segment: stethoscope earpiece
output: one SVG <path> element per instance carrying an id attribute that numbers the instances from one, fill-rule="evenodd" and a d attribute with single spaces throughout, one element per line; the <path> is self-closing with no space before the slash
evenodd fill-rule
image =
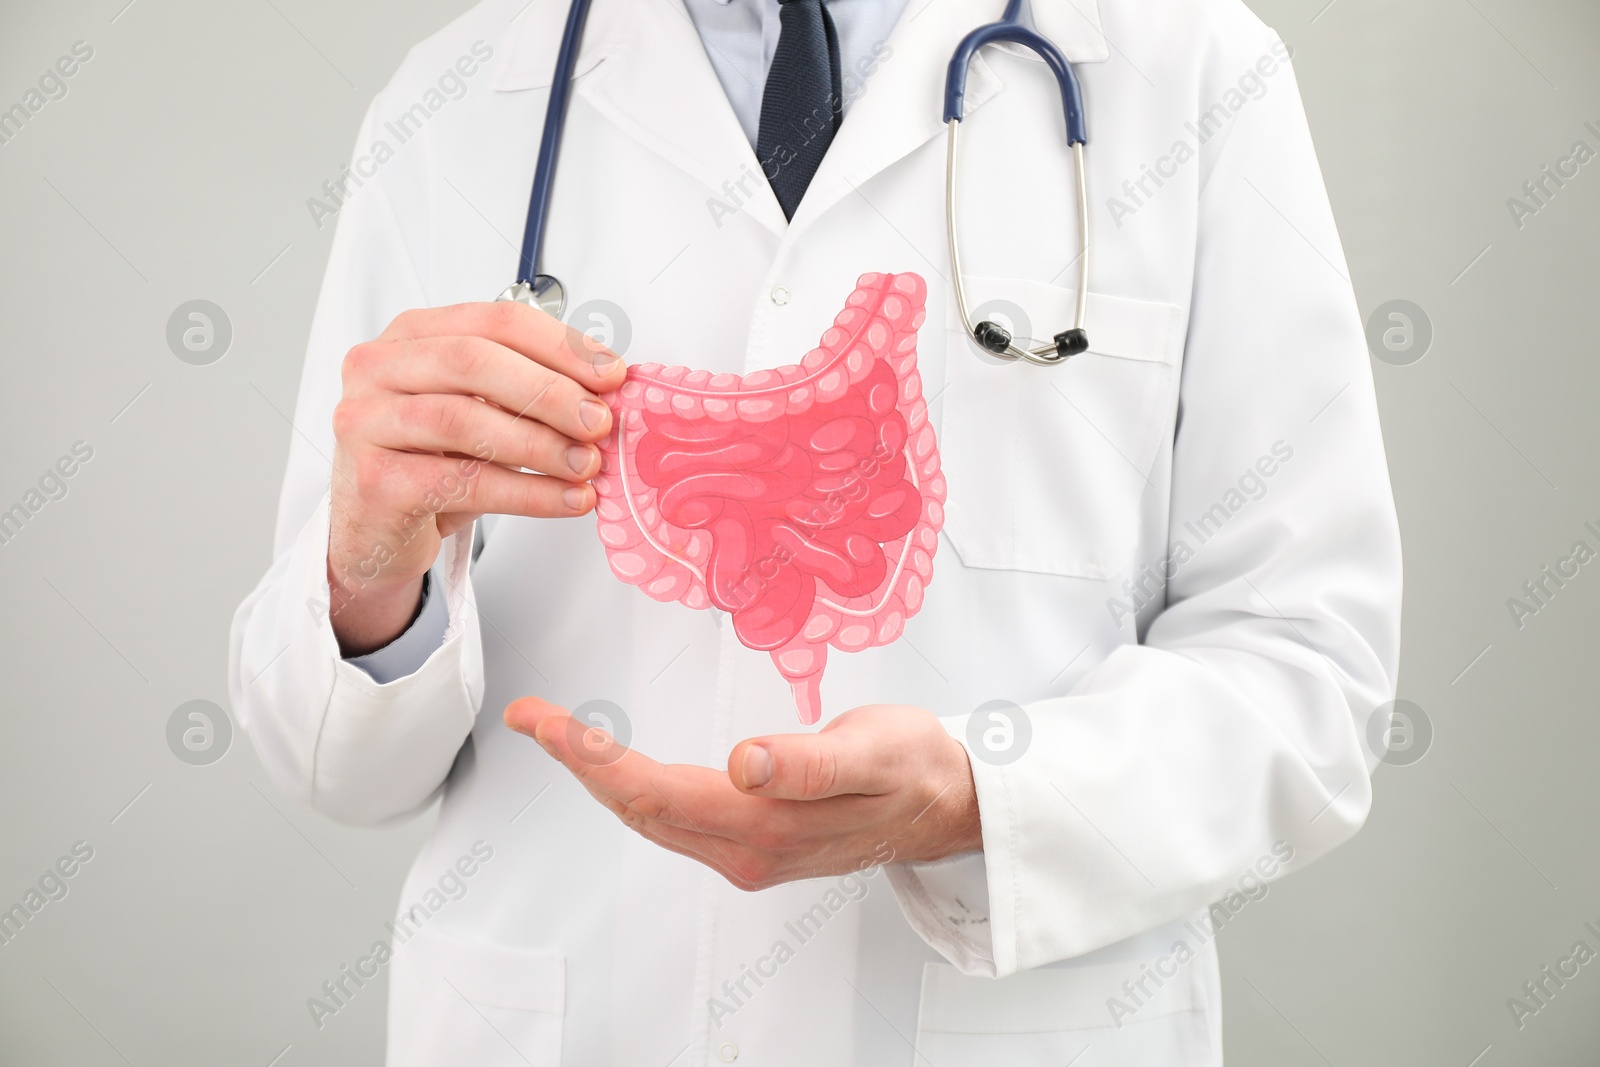
<path id="1" fill-rule="evenodd" d="M 1007 355 L 1012 341 L 1012 333 L 992 321 L 984 321 L 977 324 L 973 331 L 973 336 L 979 345 L 994 354 L 1003 356 Z"/>
<path id="2" fill-rule="evenodd" d="M 1090 344 L 1086 331 L 1080 328 L 1073 328 L 1057 334 L 1053 339 L 1054 355 L 1045 347 L 1031 351 L 1020 358 L 1043 365 L 1058 363 L 1087 350 Z M 1013 335 L 1003 327 L 991 321 L 985 320 L 978 323 L 972 330 L 972 337 L 981 347 L 1000 357 L 1013 360 L 1019 358 L 1013 351 Z"/>
<path id="3" fill-rule="evenodd" d="M 1089 341 L 1086 331 L 1080 328 L 1073 328 L 1058 334 L 1053 338 L 1059 359 L 1065 359 L 1074 355 L 1080 354 L 1088 349 Z"/>

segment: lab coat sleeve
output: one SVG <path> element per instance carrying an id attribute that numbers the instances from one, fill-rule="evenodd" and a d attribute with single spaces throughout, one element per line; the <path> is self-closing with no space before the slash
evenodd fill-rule
<path id="1" fill-rule="evenodd" d="M 983 851 L 934 864 L 905 864 L 888 869 L 903 910 L 919 934 L 965 973 L 998 977 L 1089 952 L 1188 915 L 1235 891 L 1247 871 L 1282 873 L 1305 865 L 1354 835 L 1369 812 L 1374 754 L 1365 740 L 1370 717 L 1395 694 L 1401 589 L 1400 546 L 1363 329 L 1292 71 L 1286 68 L 1200 159 L 1193 294 L 1173 446 L 1165 603 L 1138 643 L 1117 646 L 1065 695 L 1025 706 L 1034 734 L 1023 758 L 1000 767 L 969 750 L 980 810 Z M 1274 42 L 1270 34 L 1226 51 L 1201 99 L 1214 98 Z M 1220 503 L 1232 516 L 1202 544 L 1187 525 Z M 965 745 L 965 718 L 951 718 L 946 729 Z M 1275 472 L 1240 482 L 1245 471 Z"/>
<path id="2" fill-rule="evenodd" d="M 443 597 L 448 617 L 441 642 L 412 673 L 383 684 L 341 657 L 328 614 L 330 598 L 326 574 L 331 458 L 335 449 L 330 419 L 341 392 L 341 363 L 350 347 L 378 336 L 397 313 L 429 304 L 407 234 L 398 224 L 389 183 L 415 190 L 417 173 L 427 166 L 426 145 L 419 142 L 353 191 L 338 209 L 336 232 L 309 339 L 280 500 L 274 562 L 235 614 L 230 639 L 230 697 L 237 717 L 271 777 L 285 791 L 339 822 L 370 824 L 400 817 L 425 806 L 441 785 L 474 720 L 483 692 L 481 643 L 470 583 L 471 528 L 445 539 L 433 575 L 433 597 Z M 358 136 L 358 153 L 374 143 L 378 97 Z"/>

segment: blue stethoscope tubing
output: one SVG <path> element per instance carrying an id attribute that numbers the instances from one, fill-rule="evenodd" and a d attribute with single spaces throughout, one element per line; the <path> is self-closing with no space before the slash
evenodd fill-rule
<path id="1" fill-rule="evenodd" d="M 946 219 L 955 295 L 965 328 L 974 342 L 1001 358 L 1054 366 L 1087 348 L 1086 318 L 1089 268 L 1088 205 L 1084 153 L 1087 137 L 1082 88 L 1073 66 L 1055 44 L 1021 22 L 1022 0 L 1009 0 L 999 21 L 976 27 L 961 40 L 949 63 L 944 96 L 944 118 L 948 132 Z M 1050 344 L 1027 349 L 1016 344 L 1010 332 L 992 321 L 971 322 L 960 266 L 957 218 L 958 129 L 963 117 L 965 87 L 971 61 L 981 48 L 992 43 L 1012 43 L 1033 51 L 1050 69 L 1060 88 L 1068 143 L 1073 152 L 1077 186 L 1080 243 L 1077 303 L 1074 327 L 1056 335 Z M 571 0 L 557 59 L 542 134 L 521 248 L 517 281 L 498 298 L 535 305 L 558 319 L 565 308 L 565 289 L 555 276 L 542 272 L 542 251 L 557 164 L 579 49 L 592 0 Z"/>
<path id="2" fill-rule="evenodd" d="M 1086 171 L 1084 157 L 1087 135 L 1082 89 L 1074 68 L 1054 43 L 1021 23 L 1021 0 L 1009 0 L 1000 21 L 974 28 L 960 42 L 950 62 L 946 79 L 944 117 L 947 127 L 946 220 L 952 278 L 958 309 L 969 337 L 981 347 L 1001 358 L 1052 367 L 1089 348 L 1086 326 L 1090 252 Z M 1016 44 L 1031 50 L 1043 60 L 1057 80 L 1062 99 L 1067 141 L 1073 152 L 1080 238 L 1079 275 L 1074 327 L 1055 335 L 1050 344 L 1030 348 L 1018 345 L 1008 330 L 991 321 L 972 322 L 967 303 L 960 260 L 957 217 L 958 132 L 963 116 L 963 100 L 970 61 L 983 46 L 1002 42 Z"/>
<path id="3" fill-rule="evenodd" d="M 558 156 L 562 140 L 576 63 L 591 0 L 573 0 L 570 6 L 556 63 L 540 144 L 520 255 L 517 281 L 500 295 L 500 300 L 513 300 L 537 306 L 559 319 L 565 307 L 564 288 L 558 279 L 541 271 L 542 251 Z"/>

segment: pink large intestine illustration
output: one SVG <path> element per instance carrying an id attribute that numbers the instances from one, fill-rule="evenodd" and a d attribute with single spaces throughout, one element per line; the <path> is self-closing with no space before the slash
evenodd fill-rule
<path id="1" fill-rule="evenodd" d="M 820 684 L 829 645 L 849 653 L 894 642 L 922 605 L 944 516 L 946 486 L 917 366 L 917 330 L 925 319 L 926 284 L 917 274 L 865 274 L 818 346 L 794 364 L 741 376 L 650 364 L 629 367 L 624 385 L 610 397 L 616 419 L 596 478 L 598 531 L 614 575 L 657 600 L 728 612 L 738 640 L 753 650 L 766 651 L 791 686 L 801 723 L 814 724 L 821 716 Z"/>

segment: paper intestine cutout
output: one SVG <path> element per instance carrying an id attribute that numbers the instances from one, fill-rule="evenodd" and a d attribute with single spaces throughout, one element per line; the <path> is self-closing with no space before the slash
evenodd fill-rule
<path id="1" fill-rule="evenodd" d="M 623 386 L 611 395 L 614 429 L 602 444 L 603 464 L 596 478 L 598 531 L 614 575 L 657 600 L 728 612 L 738 640 L 751 649 L 766 651 L 791 685 L 801 723 L 814 724 L 821 716 L 820 684 L 829 645 L 848 653 L 893 642 L 922 605 L 943 520 L 946 487 L 917 367 L 917 330 L 925 319 L 926 284 L 917 274 L 865 274 L 818 346 L 794 364 L 741 376 L 651 364 L 629 367 Z"/>

